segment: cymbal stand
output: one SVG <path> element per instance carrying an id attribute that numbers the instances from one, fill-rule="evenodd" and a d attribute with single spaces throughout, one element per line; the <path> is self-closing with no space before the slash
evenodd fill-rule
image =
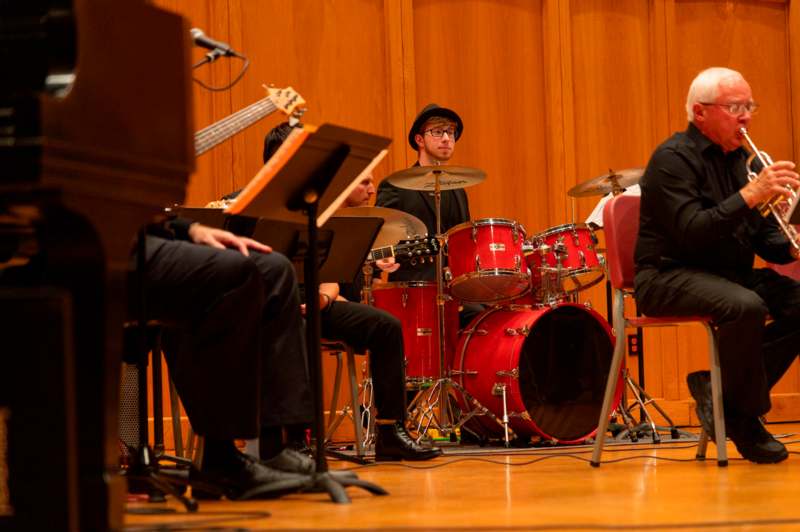
<path id="1" fill-rule="evenodd" d="M 445 305 L 449 297 L 444 292 L 444 275 L 443 260 L 444 238 L 441 226 L 441 188 L 440 177 L 442 172 L 434 169 L 434 200 L 436 220 L 436 237 L 439 242 L 439 250 L 435 257 L 437 288 L 436 304 L 437 310 L 436 316 L 438 336 L 440 378 L 436 380 L 428 390 L 421 390 L 409 406 L 410 413 L 416 408 L 418 443 L 432 426 L 444 435 L 453 438 L 454 432 L 475 415 L 485 415 L 503 427 L 506 447 L 510 445 L 510 438 L 515 435 L 508 425 L 508 417 L 504 416 L 502 422 L 459 384 L 448 375 L 445 357 L 446 350 L 445 319 Z M 452 390 L 457 391 L 472 408 L 471 412 L 462 413 L 456 421 L 450 396 Z"/>

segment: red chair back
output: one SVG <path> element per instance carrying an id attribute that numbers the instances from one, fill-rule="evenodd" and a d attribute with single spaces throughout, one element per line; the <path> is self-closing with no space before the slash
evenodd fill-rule
<path id="1" fill-rule="evenodd" d="M 633 287 L 634 281 L 634 250 L 637 239 L 639 227 L 640 196 L 620 195 L 608 201 L 604 207 L 603 214 L 603 221 L 606 244 L 606 258 L 609 274 L 609 281 L 614 289 L 629 289 Z"/>
<path id="2" fill-rule="evenodd" d="M 768 267 L 783 275 L 791 278 L 796 280 L 800 280 L 800 261 L 795 261 L 788 264 L 781 265 L 777 264 L 767 263 L 767 267 Z"/>

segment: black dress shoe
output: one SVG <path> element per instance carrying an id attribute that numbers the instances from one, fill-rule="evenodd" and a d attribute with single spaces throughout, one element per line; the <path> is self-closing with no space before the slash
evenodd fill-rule
<path id="1" fill-rule="evenodd" d="M 757 463 L 778 463 L 788 458 L 788 452 L 783 444 L 774 438 L 765 428 L 757 417 L 737 417 L 725 420 L 730 438 L 734 443 L 738 451 L 745 459 Z"/>
<path id="2" fill-rule="evenodd" d="M 311 480 L 310 476 L 281 471 L 263 465 L 256 459 L 245 454 L 237 453 L 225 467 L 204 468 L 200 470 L 191 470 L 190 475 L 190 483 L 192 487 L 192 496 L 197 499 L 218 499 L 224 496 L 231 500 L 262 499 L 276 498 L 286 494 L 298 492 L 310 486 Z"/>
<path id="3" fill-rule="evenodd" d="M 715 441 L 716 434 L 715 431 L 712 394 L 709 371 L 699 371 L 688 374 L 686 379 L 689 390 L 696 403 L 695 411 L 703 429 L 711 440 Z"/>
<path id="4" fill-rule="evenodd" d="M 316 463 L 314 459 L 302 453 L 287 447 L 274 457 L 267 460 L 260 460 L 261 464 L 275 470 L 306 475 L 311 475 L 315 473 L 316 469 Z M 328 471 L 334 479 L 338 477 L 342 479 L 351 478 L 358 478 L 353 472 L 347 471 L 332 471 Z"/>
<path id="5" fill-rule="evenodd" d="M 375 447 L 376 461 L 386 461 L 407 460 L 418 461 L 431 459 L 442 455 L 442 450 L 435 447 L 426 448 L 412 440 L 400 423 L 387 424 L 377 425 L 377 437 Z"/>

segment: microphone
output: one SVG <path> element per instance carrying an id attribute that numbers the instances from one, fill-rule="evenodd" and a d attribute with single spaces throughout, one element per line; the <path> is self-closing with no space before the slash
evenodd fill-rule
<path id="1" fill-rule="evenodd" d="M 195 45 L 209 49 L 213 51 L 218 51 L 225 55 L 229 56 L 233 55 L 238 56 L 239 54 L 233 50 L 229 44 L 209 38 L 200 28 L 192 28 L 190 31 L 193 41 Z"/>

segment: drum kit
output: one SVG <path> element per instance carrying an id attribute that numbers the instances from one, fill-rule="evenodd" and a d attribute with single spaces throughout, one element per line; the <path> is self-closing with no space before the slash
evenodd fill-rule
<path id="1" fill-rule="evenodd" d="M 507 446 L 513 437 L 528 438 L 536 436 L 555 443 L 578 443 L 594 436 L 614 346 L 613 332 L 607 321 L 587 305 L 578 303 L 577 294 L 604 279 L 604 261 L 591 226 L 575 223 L 556 226 L 529 237 L 521 223 L 505 218 L 484 218 L 463 223 L 441 232 L 441 191 L 468 187 L 484 181 L 485 173 L 477 169 L 448 166 L 413 167 L 390 175 L 386 180 L 398 188 L 433 192 L 437 227 L 436 280 L 367 284 L 367 302 L 396 316 L 402 322 L 406 359 L 406 387 L 416 393 L 408 408 L 411 427 L 421 440 L 433 429 L 454 441 L 457 430 L 470 432 L 480 440 L 501 436 Z M 409 239 L 427 232 L 424 223 L 409 214 L 391 209 L 364 207 L 365 215 L 381 215 L 386 219 L 378 245 Z M 618 191 L 637 182 L 642 170 L 635 169 L 601 175 L 568 191 L 573 198 Z M 465 329 L 459 330 L 458 302 L 480 303 L 486 306 Z M 623 386 L 618 385 L 615 407 L 619 402 Z"/>

